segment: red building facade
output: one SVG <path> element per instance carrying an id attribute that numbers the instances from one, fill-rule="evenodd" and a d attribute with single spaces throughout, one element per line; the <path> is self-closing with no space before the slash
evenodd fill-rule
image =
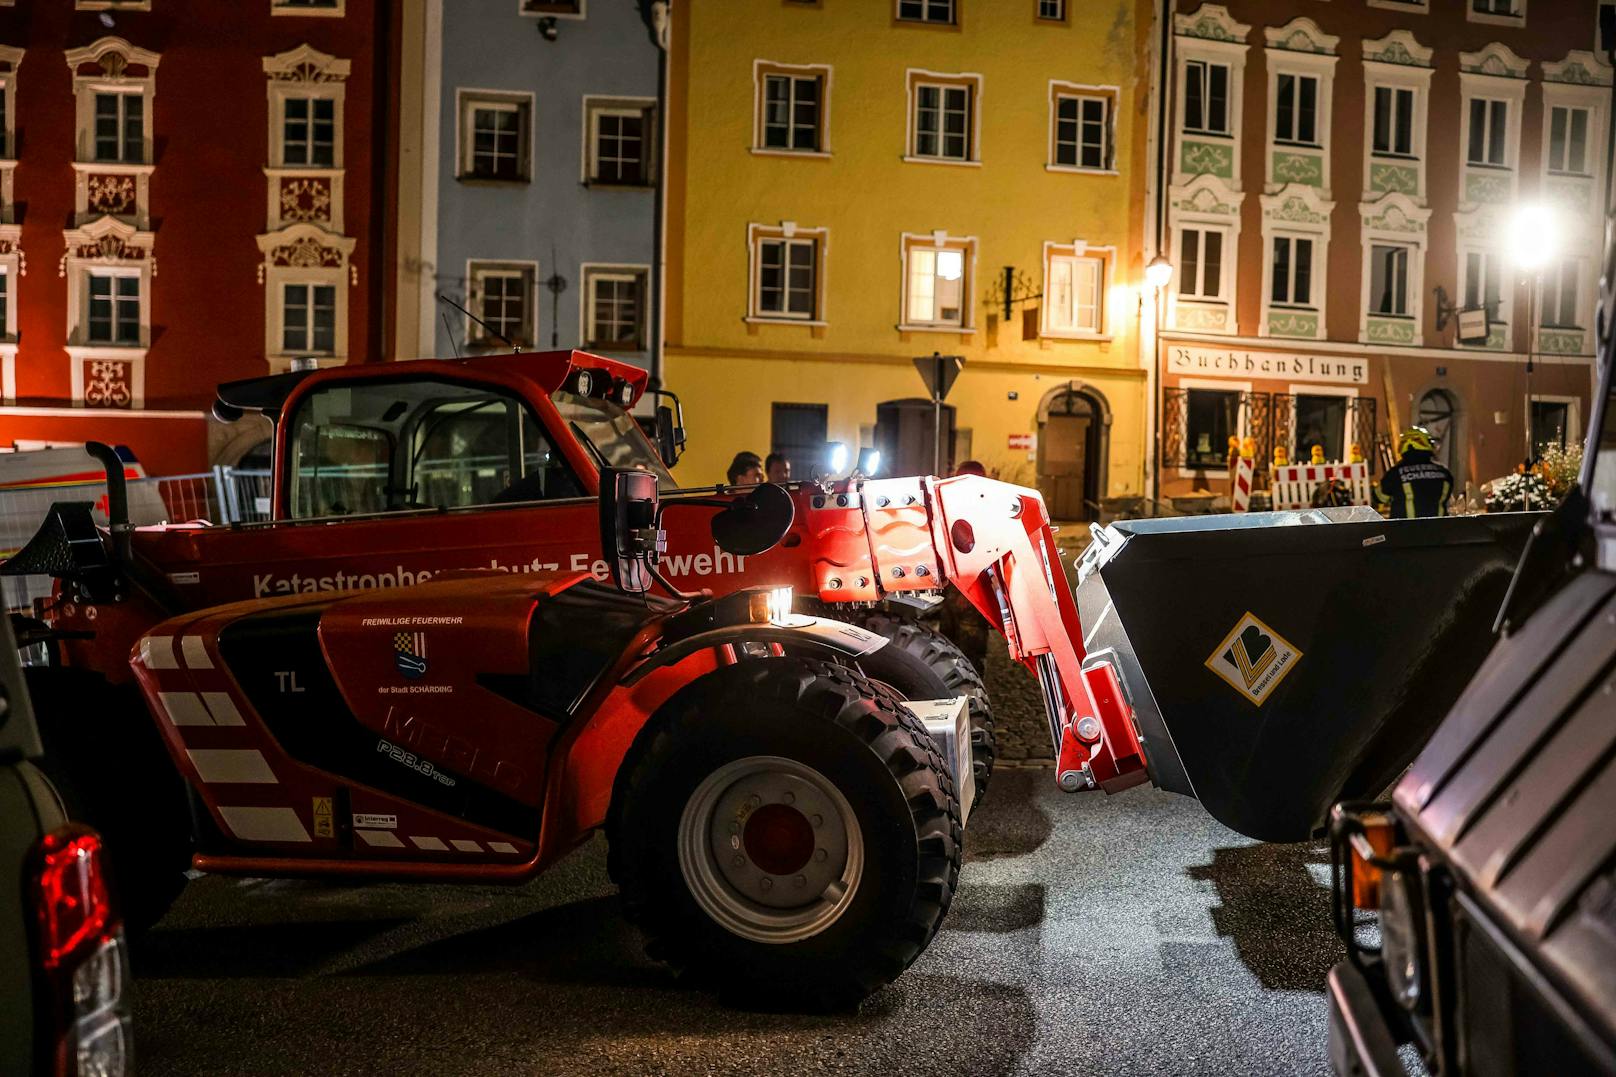
<path id="1" fill-rule="evenodd" d="M 384 257 L 382 230 L 372 226 L 384 201 L 387 96 L 388 5 L 364 0 L 0 0 L 0 285 L 4 309 L 0 354 L 0 442 L 100 440 L 130 445 L 152 474 L 171 474 L 233 461 L 262 435 L 210 423 L 206 413 L 215 383 L 303 366 L 379 360 Z"/>

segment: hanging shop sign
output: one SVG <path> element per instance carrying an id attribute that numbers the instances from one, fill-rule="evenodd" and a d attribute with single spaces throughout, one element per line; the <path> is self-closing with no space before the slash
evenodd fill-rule
<path id="1" fill-rule="evenodd" d="M 1174 345 L 1168 348 L 1167 371 L 1174 375 L 1252 378 L 1350 384 L 1365 384 L 1368 380 L 1368 357 L 1347 355 L 1316 355 Z"/>

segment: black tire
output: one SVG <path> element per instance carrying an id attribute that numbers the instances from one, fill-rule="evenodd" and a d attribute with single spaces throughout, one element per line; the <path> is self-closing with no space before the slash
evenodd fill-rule
<path id="1" fill-rule="evenodd" d="M 745 1006 L 815 1010 L 847 1009 L 898 975 L 928 946 L 951 902 L 960 868 L 962 832 L 952 781 L 934 744 L 914 717 L 881 693 L 855 670 L 814 660 L 788 657 L 745 661 L 709 675 L 679 691 L 640 731 L 618 772 L 608 817 L 609 873 L 620 888 L 626 915 L 646 936 L 646 952 L 697 983 Z M 863 863 L 833 919 L 806 936 L 759 940 L 722 925 L 696 895 L 679 853 L 688 813 L 699 821 L 700 794 L 727 769 L 761 759 L 799 764 L 837 790 L 857 827 Z"/>
<path id="2" fill-rule="evenodd" d="M 71 817 L 95 828 L 105 838 L 111 884 L 128 934 L 136 937 L 161 919 L 184 889 L 191 858 L 190 822 L 182 778 L 176 773 L 136 688 L 112 686 L 99 676 L 69 669 L 30 667 L 25 672 L 45 752 L 40 765 L 57 788 Z"/>
<path id="3" fill-rule="evenodd" d="M 975 794 L 979 801 L 985 793 L 996 761 L 997 749 L 992 705 L 980 673 L 956 644 L 928 625 L 874 611 L 855 622 L 889 639 L 889 645 L 858 663 L 867 677 L 883 682 L 908 699 L 946 698 L 963 695 L 968 701 Z"/>

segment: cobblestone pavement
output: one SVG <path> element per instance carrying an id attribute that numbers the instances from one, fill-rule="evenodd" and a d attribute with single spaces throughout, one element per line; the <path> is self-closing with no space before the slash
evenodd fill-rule
<path id="1" fill-rule="evenodd" d="M 1002 764 L 1020 766 L 1053 766 L 1054 759 L 1040 687 L 1036 677 L 1024 667 L 1010 659 L 1001 637 L 995 633 L 990 638 L 987 667 L 984 676 L 993 708 L 998 747 L 998 759 Z"/>

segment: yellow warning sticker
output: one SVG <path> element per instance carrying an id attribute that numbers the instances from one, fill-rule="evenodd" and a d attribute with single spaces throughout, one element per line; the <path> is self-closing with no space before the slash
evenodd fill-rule
<path id="1" fill-rule="evenodd" d="M 333 797 L 313 797 L 313 811 L 314 833 L 316 837 L 334 837 L 333 810 Z"/>
<path id="2" fill-rule="evenodd" d="M 1301 652 L 1248 610 L 1205 662 L 1207 667 L 1256 705 L 1260 707 L 1302 656 Z"/>

